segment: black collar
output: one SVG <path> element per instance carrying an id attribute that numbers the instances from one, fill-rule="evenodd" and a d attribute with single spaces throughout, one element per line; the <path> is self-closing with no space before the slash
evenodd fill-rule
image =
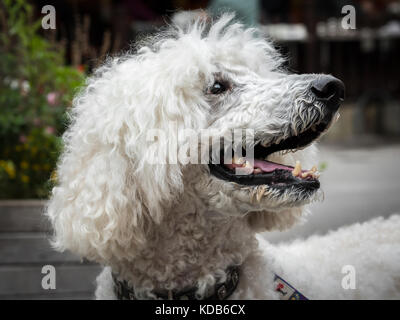
<path id="1" fill-rule="evenodd" d="M 212 294 L 204 298 L 203 300 L 225 300 L 233 293 L 236 288 L 239 281 L 239 268 L 236 266 L 231 266 L 226 271 L 226 281 L 223 283 L 218 283 L 214 285 L 214 290 Z M 165 293 L 154 293 L 157 299 L 170 300 L 198 300 L 195 293 L 198 289 L 196 286 L 191 288 L 180 292 L 168 291 Z M 114 290 L 118 300 L 137 300 L 133 288 L 129 286 L 125 280 L 122 281 L 117 279 L 116 275 L 113 274 Z"/>

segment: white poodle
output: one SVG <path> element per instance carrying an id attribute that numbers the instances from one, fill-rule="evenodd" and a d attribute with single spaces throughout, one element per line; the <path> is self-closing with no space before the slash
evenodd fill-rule
<path id="1" fill-rule="evenodd" d="M 400 216 L 395 216 L 349 227 L 323 237 L 316 237 L 286 245 L 272 246 L 256 234 L 263 231 L 288 228 L 303 218 L 306 204 L 321 197 L 313 143 L 335 121 L 344 93 L 343 82 L 331 76 L 312 74 L 300 75 L 290 74 L 282 68 L 283 59 L 270 43 L 257 35 L 256 31 L 232 22 L 232 16 L 226 14 L 213 23 L 200 19 L 181 27 L 173 26 L 139 45 L 137 51 L 111 60 L 91 77 L 82 93 L 75 98 L 71 116 L 72 122 L 64 137 L 65 149 L 58 166 L 58 185 L 54 188 L 46 212 L 55 230 L 53 244 L 57 250 L 68 250 L 106 266 L 98 279 L 97 298 L 143 299 L 149 298 L 190 299 L 253 299 L 306 298 L 313 299 L 338 298 L 400 298 Z M 194 156 L 199 149 L 202 162 L 186 161 L 188 156 Z M 234 140 L 232 131 L 246 131 L 246 137 Z M 236 156 L 244 142 L 246 154 L 242 157 Z M 201 133 L 201 142 L 193 142 L 192 138 Z M 222 156 L 221 162 L 214 161 L 215 155 Z M 202 148 L 211 140 L 210 149 Z M 203 161 L 209 154 L 212 161 Z M 228 161 L 234 151 L 233 162 Z"/>

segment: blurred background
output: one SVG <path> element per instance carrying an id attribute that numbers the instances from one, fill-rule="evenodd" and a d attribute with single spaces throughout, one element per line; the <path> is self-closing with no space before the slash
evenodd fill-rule
<path id="1" fill-rule="evenodd" d="M 319 167 L 322 172 L 321 182 L 325 195 L 324 202 L 314 204 L 308 222 L 289 231 L 264 234 L 270 241 L 277 242 L 324 233 L 352 223 L 362 222 L 376 216 L 387 216 L 400 211 L 400 172 L 397 167 L 400 157 L 400 1 L 396 0 L 246 0 L 118 0 L 56 0 L 3 0 L 0 4 L 0 299 L 37 299 L 60 298 L 83 299 L 92 297 L 94 288 L 93 280 L 101 267 L 86 261 L 81 261 L 69 253 L 61 254 L 52 251 L 47 240 L 48 226 L 41 216 L 44 202 L 56 177 L 54 167 L 62 146 L 60 138 L 68 123 L 66 113 L 74 94 L 84 82 L 85 78 L 107 57 L 127 49 L 139 39 L 153 33 L 171 21 L 181 21 L 189 17 L 205 14 L 200 11 L 182 12 L 191 10 L 206 9 L 209 15 L 216 15 L 223 10 L 233 11 L 244 25 L 260 27 L 260 35 L 273 39 L 276 46 L 287 58 L 287 66 L 290 71 L 298 73 L 330 73 L 343 80 L 346 85 L 346 100 L 341 110 L 341 118 L 320 143 L 321 153 Z M 55 266 L 57 271 L 57 290 L 42 290 L 42 267 L 47 264 Z M 56 29 L 41 28 L 42 7 L 50 4 L 56 9 Z M 349 12 L 341 13 L 344 5 L 352 5 L 355 9 L 355 29 L 343 29 L 342 20 Z"/>

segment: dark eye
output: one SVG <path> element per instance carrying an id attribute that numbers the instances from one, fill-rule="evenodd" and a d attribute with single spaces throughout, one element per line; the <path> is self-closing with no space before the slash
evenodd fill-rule
<path id="1" fill-rule="evenodd" d="M 216 80 L 210 89 L 210 93 L 213 94 L 220 94 L 226 91 L 227 89 L 226 85 L 221 82 L 217 81 Z"/>

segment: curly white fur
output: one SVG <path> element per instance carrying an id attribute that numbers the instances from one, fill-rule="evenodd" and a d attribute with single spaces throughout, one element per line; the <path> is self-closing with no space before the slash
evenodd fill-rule
<path id="1" fill-rule="evenodd" d="M 199 297 L 218 279 L 223 282 L 226 267 L 234 264 L 242 266 L 242 278 L 233 298 L 278 298 L 272 284 L 273 272 L 280 272 L 311 297 L 347 297 L 331 280 L 315 283 L 310 280 L 313 276 L 330 277 L 335 270 L 333 264 L 336 256 L 350 252 L 346 241 L 339 246 L 332 236 L 323 240 L 311 239 L 298 246 L 297 255 L 310 253 L 311 275 L 305 276 L 291 270 L 295 264 L 305 274 L 304 256 L 294 262 L 285 256 L 295 249 L 282 249 L 286 255 L 279 260 L 280 253 L 266 243 L 260 246 L 255 236 L 256 232 L 275 229 L 285 229 L 302 219 L 304 205 L 320 197 L 321 193 L 306 193 L 293 188 L 281 193 L 266 186 L 246 187 L 220 180 L 211 175 L 207 165 L 167 164 L 168 145 L 156 139 L 150 143 L 146 137 L 149 129 L 167 130 L 171 120 L 179 129 L 168 138 L 177 141 L 179 146 L 184 146 L 188 139 L 180 134 L 180 129 L 216 129 L 217 136 L 223 136 L 237 128 L 252 128 L 256 134 L 256 142 L 273 143 L 307 129 L 324 116 L 324 109 L 309 93 L 310 82 L 320 75 L 290 75 L 281 69 L 282 58 L 268 41 L 256 36 L 254 31 L 230 22 L 232 15 L 224 15 L 210 26 L 201 19 L 183 27 L 174 26 L 139 45 L 137 51 L 110 60 L 89 79 L 85 88 L 74 100 L 70 126 L 64 136 L 65 149 L 58 166 L 58 184 L 53 190 L 46 213 L 55 229 L 53 244 L 57 250 L 70 250 L 79 255 L 107 266 L 98 280 L 97 298 L 113 298 L 111 271 L 130 282 L 139 298 L 152 298 L 154 290 L 165 289 L 178 290 L 197 284 Z M 289 164 L 299 159 L 308 167 L 314 164 L 315 147 L 311 147 L 284 155 L 275 154 L 273 159 Z M 219 77 L 230 83 L 230 92 L 219 97 L 208 96 L 207 89 Z M 399 227 L 399 219 L 395 217 L 376 226 L 384 230 L 393 224 Z M 316 269 L 319 251 L 327 255 L 323 270 Z M 394 232 L 383 244 L 389 245 L 398 241 L 398 233 Z M 395 291 L 387 290 L 368 292 L 367 298 Z M 331 241 L 335 241 L 338 251 L 325 251 Z M 350 230 L 337 235 L 348 237 Z M 150 159 L 157 160 L 159 164 L 149 164 Z M 367 236 L 353 241 L 368 241 Z M 399 273 L 389 266 L 387 271 Z M 328 245 L 321 247 L 324 240 Z"/>

